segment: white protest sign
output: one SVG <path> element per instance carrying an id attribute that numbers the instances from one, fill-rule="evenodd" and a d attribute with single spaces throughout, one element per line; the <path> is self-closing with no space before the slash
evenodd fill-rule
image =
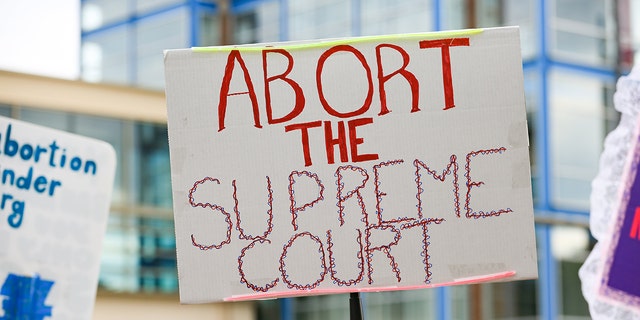
<path id="1" fill-rule="evenodd" d="M 536 250 L 530 180 L 528 142 L 518 28 L 491 29 L 328 40 L 324 41 L 168 50 L 165 54 L 166 90 L 181 302 L 190 303 L 360 291 L 400 290 L 495 280 L 529 279 L 537 277 Z"/>
<path id="2" fill-rule="evenodd" d="M 8 319 L 91 319 L 97 286 L 103 235 L 105 233 L 116 163 L 114 149 L 107 143 L 11 119 L 0 117 L 0 244 L 0 294 L 2 301 L 2 317 Z"/>

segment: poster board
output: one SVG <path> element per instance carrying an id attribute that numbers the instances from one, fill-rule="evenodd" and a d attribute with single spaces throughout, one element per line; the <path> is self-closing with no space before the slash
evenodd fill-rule
<path id="1" fill-rule="evenodd" d="M 487 281 L 537 278 L 537 267 L 519 31 L 516 27 L 431 33 L 172 50 L 165 51 L 165 74 L 180 293 L 182 303 L 197 303 L 361 291 L 403 290 Z"/>
<path id="2" fill-rule="evenodd" d="M 92 317 L 98 281 L 102 241 L 106 228 L 116 163 L 115 153 L 112 147 L 104 142 L 7 118 L 0 117 L 0 244 L 0 293 L 2 318 L 10 319 L 88 319 Z"/>

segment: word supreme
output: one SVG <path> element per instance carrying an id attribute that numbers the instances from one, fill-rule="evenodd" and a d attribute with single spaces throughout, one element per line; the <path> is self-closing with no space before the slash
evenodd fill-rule
<path id="1" fill-rule="evenodd" d="M 327 275 L 337 284 L 347 286 L 355 285 L 365 280 L 370 284 L 374 283 L 373 253 L 380 252 L 388 261 L 394 278 L 400 283 L 402 277 L 399 265 L 392 251 L 393 247 L 398 246 L 403 234 L 414 229 L 420 234 L 422 250 L 416 257 L 421 263 L 424 273 L 424 282 L 429 283 L 432 274 L 428 251 L 429 243 L 428 226 L 441 224 L 446 220 L 441 217 L 425 217 L 423 212 L 426 178 L 431 177 L 437 182 L 450 183 L 454 217 L 473 219 L 495 217 L 513 212 L 509 207 L 484 210 L 472 210 L 472 191 L 485 185 L 486 181 L 480 181 L 473 177 L 473 159 L 477 157 L 499 157 L 508 150 L 500 147 L 469 152 L 460 166 L 457 155 L 452 155 L 440 173 L 419 159 L 412 161 L 415 185 L 416 210 L 413 215 L 389 219 L 383 217 L 382 199 L 394 190 L 385 190 L 380 173 L 390 167 L 405 165 L 403 160 L 386 161 L 373 165 L 371 169 L 373 177 L 362 167 L 347 165 L 338 167 L 335 172 L 335 186 L 337 219 L 341 228 L 345 223 L 345 208 L 348 201 L 354 202 L 361 213 L 361 228 L 356 228 L 354 233 L 357 251 L 354 256 L 358 263 L 359 274 L 351 279 L 344 279 L 338 275 L 339 264 L 334 255 L 334 230 L 327 229 L 322 236 L 302 229 L 298 222 L 299 214 L 325 200 L 325 184 L 318 174 L 308 171 L 292 171 L 288 177 L 288 189 L 290 222 L 293 233 L 287 242 L 282 244 L 282 250 L 278 261 L 280 274 L 275 276 L 267 283 L 253 283 L 245 271 L 244 260 L 265 245 L 272 245 L 272 232 L 281 234 L 283 230 L 274 226 L 273 204 L 274 200 L 271 178 L 266 175 L 267 220 L 261 235 L 250 235 L 243 229 L 237 190 L 237 180 L 231 181 L 233 195 L 235 219 L 228 210 L 208 199 L 212 193 L 197 193 L 198 189 L 207 184 L 219 185 L 222 181 L 213 177 L 206 177 L 193 183 L 188 193 L 188 202 L 191 207 L 211 210 L 217 219 L 223 219 L 227 231 L 214 235 L 220 240 L 213 243 L 203 243 L 202 238 L 213 239 L 211 234 L 190 234 L 192 246 L 203 251 L 218 250 L 232 243 L 233 224 L 239 233 L 238 239 L 249 242 L 238 253 L 237 265 L 240 282 L 255 292 L 267 292 L 281 281 L 290 289 L 303 290 L 314 289 L 322 283 Z M 299 279 L 290 270 L 299 270 L 300 266 L 287 259 L 287 254 L 310 241 L 317 247 L 318 267 L 320 271 L 316 279 Z M 376 209 L 367 208 L 363 199 L 364 186 L 372 182 Z M 304 179 L 317 186 L 315 195 L 303 194 L 295 186 Z M 356 177 L 361 183 L 347 189 L 344 182 L 347 176 Z M 390 240 L 374 240 L 376 233 L 392 233 Z M 460 187 L 460 179 L 464 187 Z M 463 172 L 459 173 L 461 165 Z"/>

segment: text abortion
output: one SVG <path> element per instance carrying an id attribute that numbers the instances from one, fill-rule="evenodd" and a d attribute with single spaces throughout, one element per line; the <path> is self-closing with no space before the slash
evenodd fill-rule
<path id="1" fill-rule="evenodd" d="M 328 274 L 338 286 L 353 286 L 366 280 L 368 284 L 373 284 L 373 254 L 378 251 L 387 259 L 396 282 L 401 282 L 401 269 L 392 251 L 406 232 L 416 229 L 419 233 L 422 250 L 416 257 L 422 265 L 424 273 L 424 283 L 430 283 L 431 276 L 428 247 L 429 243 L 428 226 L 444 223 L 445 217 L 425 217 L 423 211 L 423 198 L 425 179 L 431 176 L 437 183 L 451 183 L 450 199 L 453 214 L 447 217 L 473 219 L 495 217 L 513 212 L 509 207 L 493 209 L 486 211 L 472 209 L 472 191 L 485 185 L 485 181 L 476 180 L 472 176 L 473 158 L 478 157 L 500 157 L 508 150 L 504 147 L 468 152 L 460 165 L 457 155 L 451 155 L 449 161 L 440 173 L 419 159 L 413 161 L 411 169 L 414 173 L 416 210 L 406 216 L 386 220 L 383 216 L 382 200 L 394 190 L 385 190 L 380 172 L 393 166 L 411 166 L 403 160 L 395 160 L 378 163 L 372 166 L 373 178 L 365 168 L 351 165 L 339 166 L 334 174 L 335 180 L 330 184 L 337 186 L 335 192 L 337 202 L 334 209 L 341 229 L 345 224 L 345 206 L 348 201 L 355 204 L 362 215 L 355 240 L 359 249 L 354 254 L 359 270 L 358 277 L 351 279 L 338 278 L 338 263 L 334 256 L 333 230 L 328 229 L 323 236 L 299 229 L 298 214 L 325 201 L 325 183 L 323 178 L 311 171 L 292 171 L 288 177 L 289 212 L 292 235 L 286 243 L 273 245 L 270 236 L 274 231 L 280 235 L 284 231 L 274 226 L 274 194 L 271 178 L 266 176 L 267 219 L 261 235 L 248 235 L 241 225 L 240 202 L 237 195 L 237 180 L 226 182 L 209 176 L 194 182 L 188 194 L 188 200 L 191 207 L 198 207 L 215 212 L 216 219 L 224 219 L 227 234 L 217 243 L 201 243 L 196 234 L 191 234 L 191 245 L 201 250 L 219 250 L 232 242 L 234 220 L 239 239 L 248 243 L 238 253 L 237 266 L 241 283 L 255 292 L 266 292 L 275 287 L 281 279 L 289 289 L 304 290 L 313 289 L 320 285 Z M 261 251 L 257 244 L 283 246 L 279 258 L 279 275 L 273 275 L 273 280 L 266 284 L 256 284 L 249 281 L 243 265 L 245 257 Z M 301 241 L 305 238 L 318 246 L 317 252 L 320 263 L 320 273 L 317 279 L 305 282 L 289 274 L 287 264 L 287 253 Z M 210 199 L 211 193 L 196 194 L 199 188 L 209 184 L 219 185 L 230 182 L 233 192 L 235 220 L 230 212 Z M 309 199 L 309 195 L 296 192 L 296 183 L 300 183 L 304 179 L 317 186 L 316 198 L 301 205 L 298 196 Z M 367 183 L 372 183 L 376 208 L 366 208 L 363 191 Z M 389 232 L 394 235 L 389 243 L 373 243 L 372 234 Z M 349 190 L 345 190 L 345 180 L 349 174 L 362 182 Z M 341 243 L 336 246 L 343 246 L 347 244 Z M 294 270 L 300 267 L 293 265 Z"/>
<path id="2" fill-rule="evenodd" d="M 419 104 L 419 81 L 414 72 L 409 70 L 410 56 L 407 51 L 398 45 L 383 43 L 375 47 L 376 62 L 368 62 L 364 54 L 353 46 L 344 44 L 330 47 L 319 56 L 315 70 L 315 83 L 319 101 L 327 115 L 341 119 L 351 119 L 346 122 L 340 120 L 335 127 L 331 121 L 314 121 L 299 123 L 290 123 L 303 112 L 306 103 L 305 90 L 290 74 L 294 67 L 294 57 L 287 50 L 278 48 L 262 50 L 262 60 L 265 109 L 268 125 L 283 123 L 285 132 L 300 131 L 304 166 L 311 166 L 313 162 L 309 144 L 310 144 L 309 134 L 315 128 L 323 128 L 327 163 L 331 164 L 335 163 L 334 148 L 338 147 L 341 163 L 379 160 L 378 154 L 360 154 L 357 146 L 364 143 L 364 138 L 358 137 L 356 129 L 361 126 L 372 124 L 374 119 L 370 117 L 353 118 L 361 116 L 370 110 L 375 92 L 371 64 L 375 63 L 377 72 L 377 83 L 380 109 L 377 115 L 383 116 L 393 111 L 388 107 L 386 84 L 397 76 L 408 85 L 411 95 L 411 113 L 421 111 Z M 335 54 L 350 54 L 358 61 L 366 76 L 367 89 L 363 104 L 356 109 L 349 111 L 340 111 L 329 103 L 325 95 L 323 72 L 329 59 Z M 218 119 L 218 131 L 225 131 L 225 121 L 230 98 L 238 99 L 237 96 L 249 96 L 255 128 L 262 128 L 259 104 L 254 84 L 240 50 L 231 50 L 228 54 L 220 89 L 217 107 Z M 419 49 L 440 49 L 444 103 L 443 110 L 449 110 L 455 107 L 450 54 L 450 47 L 470 46 L 469 38 L 452 38 L 448 39 L 428 40 L 418 41 Z M 278 117 L 274 115 L 271 96 L 271 84 L 277 80 L 290 87 L 295 102 L 291 110 L 285 115 Z M 285 72 L 273 75 L 269 74 L 269 61 L 275 54 L 285 58 L 287 63 Z M 399 54 L 402 60 L 402 66 L 390 72 L 384 70 L 383 51 L 387 54 Z M 236 66 L 241 69 L 246 91 L 230 92 L 230 86 Z"/>
<path id="3" fill-rule="evenodd" d="M 33 192 L 44 197 L 55 197 L 59 188 L 63 187 L 62 179 L 41 174 L 38 169 L 38 165 L 46 167 L 94 176 L 97 171 L 97 165 L 94 160 L 84 159 L 77 155 L 67 154 L 67 148 L 58 144 L 55 140 L 46 145 L 26 143 L 12 135 L 12 124 L 8 124 L 4 131 L 4 134 L 0 134 L 0 164 L 1 182 L 3 189 L 0 200 L 0 211 L 9 213 L 7 220 L 9 225 L 13 228 L 19 228 L 22 223 L 25 210 L 25 201 L 14 193 L 5 191 L 11 188 L 25 192 Z M 17 167 L 11 166 L 12 160 L 19 161 Z"/>

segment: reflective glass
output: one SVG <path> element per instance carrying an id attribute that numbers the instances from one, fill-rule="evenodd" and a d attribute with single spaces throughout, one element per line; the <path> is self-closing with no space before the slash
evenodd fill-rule
<path id="1" fill-rule="evenodd" d="M 551 71 L 549 80 L 550 148 L 549 152 L 551 164 L 551 199 L 553 204 L 563 208 L 588 211 L 591 182 L 597 173 L 599 160 L 605 133 L 604 103 L 607 92 L 605 89 L 606 85 L 596 78 L 591 78 L 560 71 Z"/>
<path id="2" fill-rule="evenodd" d="M 366 319 L 378 320 L 389 319 L 427 319 L 435 317 L 434 290 L 423 290 L 415 290 L 388 292 L 368 293 L 364 295 L 364 300 Z"/>
<path id="3" fill-rule="evenodd" d="M 595 244 L 594 239 L 590 237 L 589 232 L 586 228 L 577 226 L 553 226 L 551 229 L 551 247 L 557 270 L 558 296 L 559 313 L 565 317 L 572 317 L 575 319 L 588 319 L 589 313 L 588 306 L 582 294 L 581 287 L 581 282 L 578 276 L 578 270 L 582 265 Z"/>
<path id="4" fill-rule="evenodd" d="M 20 119 L 24 121 L 36 124 L 47 127 L 65 131 L 70 131 L 71 125 L 71 115 L 66 113 L 55 111 L 44 110 L 28 108 L 21 108 L 20 111 Z"/>
<path id="5" fill-rule="evenodd" d="M 6 105 L 4 105 L 0 104 L 0 116 L 9 117 L 13 116 L 12 115 L 12 109 L 10 106 Z"/>
<path id="6" fill-rule="evenodd" d="M 465 0 L 449 0 L 442 3 L 442 8 L 440 14 L 441 20 L 441 24 L 440 28 L 444 30 L 463 29 L 468 27 L 466 12 Z"/>
<path id="7" fill-rule="evenodd" d="M 221 40 L 220 33 L 220 20 L 218 16 L 208 11 L 201 11 L 198 13 L 199 19 L 199 33 L 198 46 L 210 46 L 219 45 Z"/>
<path id="8" fill-rule="evenodd" d="M 140 283 L 139 279 L 140 271 L 139 254 L 140 250 L 139 231 L 139 225 L 138 218 L 134 216 L 112 211 L 109 216 L 107 230 L 103 243 L 99 281 L 99 285 L 105 289 L 121 292 L 137 292 L 140 287 Z"/>
<path id="9" fill-rule="evenodd" d="M 259 41 L 258 38 L 257 28 L 258 26 L 257 15 L 255 11 L 246 11 L 248 12 L 239 13 L 233 16 L 234 24 L 233 22 L 234 39 L 233 44 L 244 44 L 255 43 Z"/>
<path id="10" fill-rule="evenodd" d="M 172 5 L 187 2 L 184 0 L 135 0 L 135 9 L 138 14 L 145 13 L 157 9 L 161 9 Z"/>
<path id="11" fill-rule="evenodd" d="M 520 30 L 521 47 L 523 60 L 531 59 L 536 55 L 538 48 L 538 42 L 537 40 L 538 34 L 536 26 L 537 10 L 538 1 L 532 0 L 502 0 L 503 5 L 502 10 L 503 18 L 502 25 L 507 26 L 519 26 Z"/>
<path id="12" fill-rule="evenodd" d="M 91 31 L 114 22 L 127 19 L 132 12 L 131 7 L 128 1 L 98 0 L 85 0 L 81 2 L 81 23 L 83 31 Z"/>
<path id="13" fill-rule="evenodd" d="M 113 28 L 85 37 L 81 47 L 82 59 L 82 69 L 81 74 L 82 80 L 93 82 L 102 82 L 120 84 L 129 84 L 128 73 L 130 68 L 128 56 L 130 49 L 128 45 L 129 39 L 128 26 L 122 26 Z"/>
<path id="14" fill-rule="evenodd" d="M 147 88 L 158 89 L 164 88 L 164 79 L 163 50 L 170 49 L 186 48 L 190 47 L 189 40 L 189 24 L 190 18 L 186 7 L 181 7 L 170 11 L 141 20 L 137 23 L 135 35 L 137 40 L 136 47 L 136 65 L 137 69 L 136 78 L 136 85 Z"/>
<path id="15" fill-rule="evenodd" d="M 542 173 L 538 171 L 538 160 L 539 152 L 543 152 L 538 145 L 537 131 L 538 111 L 538 106 L 540 102 L 540 90 L 539 73 L 534 70 L 525 70 L 524 77 L 525 100 L 527 116 L 527 125 L 529 141 L 529 148 L 531 171 L 533 196 L 534 204 L 537 204 L 538 187 L 538 183 L 540 176 Z"/>
<path id="16" fill-rule="evenodd" d="M 367 35 L 390 34 L 402 33 L 423 32 L 432 30 L 433 25 L 431 0 L 388 1 L 380 0 L 375 0 L 371 1 L 362 1 L 361 6 L 361 29 L 362 35 Z"/>
<path id="17" fill-rule="evenodd" d="M 315 1 L 289 1 L 289 40 L 299 40 L 329 38 L 351 36 L 351 5 L 349 1 L 333 0 L 317 0 Z"/>
<path id="18" fill-rule="evenodd" d="M 137 165 L 134 172 L 139 176 L 138 189 L 139 199 L 135 199 L 138 203 L 155 207 L 171 208 L 172 204 L 171 181 L 167 129 L 166 125 L 144 124 L 141 123 L 136 126 L 136 151 L 138 155 Z"/>
<path id="19" fill-rule="evenodd" d="M 604 27 L 605 21 L 606 10 L 605 6 L 608 1 L 598 0 L 556 0 L 554 5 L 557 18 L 566 19 L 591 25 Z"/>
<path id="20" fill-rule="evenodd" d="M 126 154 L 124 148 L 124 128 L 125 124 L 120 120 L 99 117 L 80 115 L 73 116 L 73 125 L 72 129 L 74 133 L 101 140 L 106 142 L 112 145 L 116 152 L 116 157 L 118 165 L 116 167 L 116 174 L 114 182 L 114 187 L 112 197 L 112 203 L 119 204 L 126 202 L 126 191 L 124 187 L 122 170 L 120 164 L 124 163 L 123 153 Z"/>
<path id="21" fill-rule="evenodd" d="M 280 39 L 280 1 L 262 1 L 256 8 L 258 23 L 257 31 L 259 35 L 258 38 L 258 42 L 271 42 L 283 40 L 284 39 Z"/>
<path id="22" fill-rule="evenodd" d="M 164 219 L 147 217 L 143 217 L 139 219 L 140 227 L 140 263 L 141 269 L 140 282 L 142 291 L 171 293 L 176 291 L 178 287 L 176 262 L 175 237 L 172 219 Z"/>
<path id="23" fill-rule="evenodd" d="M 552 14 L 549 20 L 552 31 L 550 40 L 550 47 L 554 56 L 560 59 L 565 59 L 574 63 L 578 61 L 593 65 L 614 65 L 617 53 L 615 32 L 616 24 L 616 18 L 613 13 L 612 1 L 592 0 L 556 0 L 551 4 Z"/>

